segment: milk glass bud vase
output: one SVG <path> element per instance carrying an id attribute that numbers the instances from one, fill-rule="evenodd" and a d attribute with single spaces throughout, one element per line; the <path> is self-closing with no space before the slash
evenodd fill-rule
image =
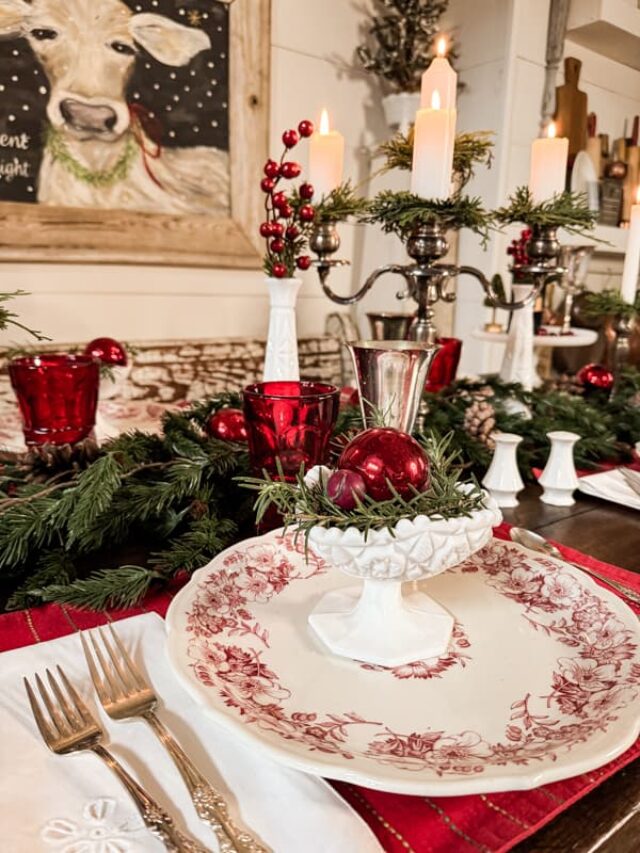
<path id="1" fill-rule="evenodd" d="M 525 390 L 529 391 L 540 382 L 536 371 L 534 357 L 533 304 L 531 303 L 521 308 L 513 311 L 511 315 L 511 320 L 505 352 L 500 372 L 500 378 L 506 383 L 521 383 Z M 512 296 L 514 301 L 518 302 L 526 298 L 531 292 L 533 285 L 529 284 L 512 284 Z"/>
<path id="2" fill-rule="evenodd" d="M 574 433 L 566 431 L 551 431 L 547 435 L 551 443 L 551 452 L 544 470 L 538 481 L 544 490 L 540 499 L 547 504 L 558 506 L 572 506 L 575 502 L 573 494 L 578 485 L 578 480 L 573 457 L 573 449 L 580 436 Z"/>
<path id="3" fill-rule="evenodd" d="M 523 438 L 519 435 L 507 433 L 493 433 L 492 437 L 495 443 L 494 456 L 482 482 L 500 508 L 514 507 L 518 505 L 517 494 L 524 486 L 517 464 L 517 448 Z"/>
<path id="4" fill-rule="evenodd" d="M 296 322 L 296 303 L 302 281 L 297 278 L 283 278 L 267 277 L 266 282 L 268 287 L 270 300 L 270 316 L 265 358 L 263 381 L 299 381 L 300 376 L 299 369 Z"/>

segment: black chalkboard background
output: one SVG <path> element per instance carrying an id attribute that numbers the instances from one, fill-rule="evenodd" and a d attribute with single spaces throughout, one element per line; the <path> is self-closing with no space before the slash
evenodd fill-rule
<path id="1" fill-rule="evenodd" d="M 197 55 L 188 66 L 176 68 L 163 65 L 141 49 L 126 95 L 128 103 L 140 105 L 153 114 L 161 129 L 161 143 L 165 147 L 211 146 L 229 150 L 228 102 L 229 98 L 229 32 L 228 5 L 210 0 L 121 0 L 135 12 L 150 12 L 171 18 L 186 26 L 198 26 L 210 36 L 212 48 Z M 37 179 L 42 153 L 43 129 L 46 125 L 46 106 L 49 94 L 48 82 L 26 39 L 0 40 L 0 201 L 37 202 Z M 97 0 L 83 0 L 89 5 Z"/>

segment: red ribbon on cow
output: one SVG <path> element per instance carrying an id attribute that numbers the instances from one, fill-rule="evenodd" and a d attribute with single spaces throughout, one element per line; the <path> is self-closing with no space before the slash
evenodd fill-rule
<path id="1" fill-rule="evenodd" d="M 128 106 L 131 119 L 131 126 L 134 138 L 140 148 L 145 169 L 150 178 L 160 189 L 165 190 L 162 184 L 154 174 L 147 159 L 158 160 L 162 154 L 162 142 L 163 128 L 160 122 L 141 104 L 129 103 Z M 155 146 L 155 150 L 148 150 L 146 143 L 147 139 Z"/>

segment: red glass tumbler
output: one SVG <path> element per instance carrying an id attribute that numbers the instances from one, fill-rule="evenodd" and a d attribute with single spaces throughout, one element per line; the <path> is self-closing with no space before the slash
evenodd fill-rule
<path id="1" fill-rule="evenodd" d="M 247 428 L 250 458 L 254 473 L 259 476 L 265 470 L 272 476 L 278 476 L 277 461 L 281 464 L 285 480 L 294 481 L 302 466 L 307 470 L 315 465 L 326 463 L 328 457 L 329 443 L 338 413 L 339 401 L 339 390 L 332 385 L 312 382 L 276 381 L 249 385 L 244 391 L 244 409 Z"/>
<path id="2" fill-rule="evenodd" d="M 10 379 L 17 397 L 22 419 L 25 440 L 28 445 L 52 444 L 57 445 L 76 443 L 88 436 L 95 424 L 99 385 L 99 362 L 91 357 L 62 354 L 45 354 L 14 359 L 9 365 Z"/>
<path id="3" fill-rule="evenodd" d="M 440 337 L 436 342 L 440 348 L 436 354 L 429 372 L 425 388 L 426 391 L 435 393 L 450 385 L 455 379 L 461 355 L 462 343 L 460 339 L 449 337 Z"/>

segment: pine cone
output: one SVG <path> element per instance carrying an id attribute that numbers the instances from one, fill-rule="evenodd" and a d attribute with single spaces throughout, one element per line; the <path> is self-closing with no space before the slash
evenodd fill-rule
<path id="1" fill-rule="evenodd" d="M 90 436 L 75 444 L 54 445 L 50 444 L 30 446 L 29 450 L 20 457 L 20 463 L 33 470 L 33 480 L 45 479 L 58 471 L 67 470 L 82 470 L 92 463 L 97 457 L 99 453 L 99 447 L 94 436 Z"/>
<path id="2" fill-rule="evenodd" d="M 464 423 L 464 427 L 466 432 L 473 437 L 492 450 L 494 444 L 491 435 L 496 425 L 495 410 L 493 405 L 485 398 L 475 398 L 467 408 L 465 412 Z"/>

